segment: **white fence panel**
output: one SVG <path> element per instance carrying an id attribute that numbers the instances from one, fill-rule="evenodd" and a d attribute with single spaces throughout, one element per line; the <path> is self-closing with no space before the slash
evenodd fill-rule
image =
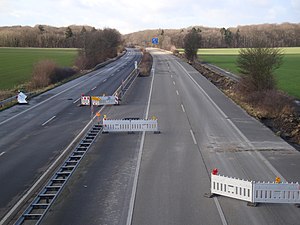
<path id="1" fill-rule="evenodd" d="M 253 191 L 254 193 L 254 202 L 261 203 L 259 202 L 270 203 L 300 203 L 300 185 L 297 183 L 256 183 L 255 182 Z"/>
<path id="2" fill-rule="evenodd" d="M 119 102 L 120 101 L 116 100 L 116 96 L 93 96 L 91 97 L 92 103 L 92 104 L 96 106 L 103 105 L 112 105 L 119 104 Z"/>
<path id="3" fill-rule="evenodd" d="M 253 200 L 253 191 L 252 193 L 253 187 L 253 182 L 249 181 L 242 180 L 235 178 L 227 177 L 219 175 L 213 175 L 212 173 L 211 178 L 211 193 L 225 196 L 250 202 L 254 201 Z"/>
<path id="4" fill-rule="evenodd" d="M 151 131 L 155 132 L 158 131 L 158 125 L 157 120 L 110 120 L 104 119 L 103 122 L 103 131 L 106 132 L 125 132 L 144 131 Z"/>

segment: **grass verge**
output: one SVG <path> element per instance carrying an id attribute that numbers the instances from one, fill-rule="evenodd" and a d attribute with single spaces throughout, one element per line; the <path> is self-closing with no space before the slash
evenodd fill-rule
<path id="1" fill-rule="evenodd" d="M 34 48 L 0 48 L 0 79 L 1 81 L 0 86 L 0 90 L 7 90 L 16 89 L 18 85 L 28 82 L 31 78 L 31 76 L 34 64 L 41 60 L 47 59 L 51 59 L 56 62 L 59 66 L 63 67 L 68 66 L 72 66 L 77 55 L 77 49 L 56 49 Z"/>

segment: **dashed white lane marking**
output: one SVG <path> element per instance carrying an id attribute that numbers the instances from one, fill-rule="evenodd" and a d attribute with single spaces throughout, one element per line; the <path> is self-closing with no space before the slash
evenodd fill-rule
<path id="1" fill-rule="evenodd" d="M 185 109 L 182 103 L 181 105 L 182 111 L 185 112 Z"/>
<path id="2" fill-rule="evenodd" d="M 176 94 L 179 95 L 178 89 L 177 91 L 176 89 Z"/>
<path id="3" fill-rule="evenodd" d="M 81 98 L 76 99 L 78 100 L 73 101 L 73 104 L 77 103 L 80 99 L 81 101 Z"/>
<path id="4" fill-rule="evenodd" d="M 3 153 L 0 153 L 0 157 L 5 154 L 5 152 L 1 152 Z"/>
<path id="5" fill-rule="evenodd" d="M 97 87 L 96 86 L 92 88 L 91 91 L 95 90 Z"/>
<path id="6" fill-rule="evenodd" d="M 173 75 L 169 75 L 171 76 L 172 79 L 173 77 Z"/>
<path id="7" fill-rule="evenodd" d="M 45 125 L 54 119 L 55 118 L 57 117 L 55 116 L 52 117 L 42 124 L 43 127 Z"/>
<path id="8" fill-rule="evenodd" d="M 107 79 L 105 79 L 104 78 L 103 83 L 107 81 Z"/>
<path id="9" fill-rule="evenodd" d="M 194 135 L 193 131 L 190 129 L 190 131 L 194 144 L 197 145 L 197 142 Z"/>
<path id="10" fill-rule="evenodd" d="M 126 225 L 131 225 L 132 223 L 132 221 L 134 206 L 136 196 L 138 179 L 139 175 L 140 168 L 142 157 L 144 144 L 145 136 L 145 131 L 143 131 L 141 140 L 140 145 L 137 162 L 137 166 L 135 172 L 132 191 L 129 205 L 129 209 L 128 212 Z M 149 96 L 147 106 L 146 112 L 145 119 L 148 119 L 150 106 L 151 98 L 153 89 L 154 77 L 155 74 L 153 69 L 153 73 L 151 83 Z M 154 68 L 154 64 L 152 67 Z"/>
<path id="11" fill-rule="evenodd" d="M 176 85 L 175 81 L 173 81 L 173 85 Z"/>

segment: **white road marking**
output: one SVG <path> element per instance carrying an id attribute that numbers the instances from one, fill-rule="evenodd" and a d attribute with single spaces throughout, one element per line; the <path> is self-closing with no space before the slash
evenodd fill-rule
<path id="1" fill-rule="evenodd" d="M 219 202 L 217 198 L 215 197 L 213 197 L 215 204 L 219 213 L 220 217 L 221 220 L 223 225 L 227 225 L 227 222 L 221 207 Z"/>
<path id="2" fill-rule="evenodd" d="M 90 121 L 81 131 L 73 140 L 65 149 L 59 156 L 51 165 L 43 174 L 34 184 L 22 197 L 10 210 L 0 221 L 0 225 L 4 225 L 6 221 L 15 211 L 23 202 L 36 188 L 47 175 L 48 177 L 48 175 L 60 160 L 64 157 L 66 153 L 82 135 L 94 120 L 95 120 L 96 116 L 95 114 L 94 116 Z M 104 105 L 98 112 L 101 112 L 105 107 Z"/>
<path id="3" fill-rule="evenodd" d="M 171 75 L 170 75 L 172 79 L 173 77 L 172 73 Z"/>
<path id="4" fill-rule="evenodd" d="M 175 81 L 173 81 L 173 85 L 176 85 Z"/>
<path id="5" fill-rule="evenodd" d="M 112 74 L 110 75 L 111 77 L 115 75 L 116 74 Z"/>
<path id="6" fill-rule="evenodd" d="M 43 104 L 60 95 L 63 93 L 64 93 L 73 88 L 83 83 L 87 80 L 92 78 L 103 72 L 104 71 L 101 71 L 97 73 L 91 76 L 91 77 L 84 80 L 64 90 L 41 102 L 15 115 L 1 122 L 0 121 L 0 125 L 1 125 L 17 117 L 18 116 L 23 114 Z"/>
<path id="7" fill-rule="evenodd" d="M 92 88 L 91 91 L 95 90 L 97 87 L 96 86 Z"/>
<path id="8" fill-rule="evenodd" d="M 190 78 L 202 92 L 207 98 L 214 106 L 220 113 L 229 123 L 232 127 L 248 145 L 257 155 L 271 171 L 272 171 L 275 176 L 279 176 L 281 178 L 282 182 L 286 182 L 286 179 L 280 174 L 278 170 L 276 170 L 274 166 L 258 151 L 257 150 L 256 151 L 254 146 L 249 140 L 236 126 L 228 117 L 208 95 L 202 88 L 187 71 L 181 64 L 177 62 L 177 63 L 186 73 Z"/>
<path id="9" fill-rule="evenodd" d="M 181 105 L 182 111 L 185 112 L 185 109 L 182 103 Z"/>
<path id="10" fill-rule="evenodd" d="M 57 117 L 55 116 L 52 117 L 42 124 L 43 127 L 45 125 L 54 119 L 55 118 Z"/>
<path id="11" fill-rule="evenodd" d="M 105 79 L 104 78 L 103 83 L 107 81 L 107 79 Z"/>
<path id="12" fill-rule="evenodd" d="M 135 200 L 137 189 L 137 185 L 140 168 L 141 161 L 142 157 L 144 143 L 145 135 L 145 131 L 143 131 L 141 140 L 140 145 L 138 157 L 137 165 L 134 178 L 132 191 L 130 200 L 128 213 L 126 225 L 131 225 L 132 222 L 133 212 Z M 149 111 L 152 93 L 153 87 L 154 75 L 154 71 L 153 73 L 150 90 L 147 107 L 146 112 L 145 119 L 147 119 L 149 115 Z"/>
<path id="13" fill-rule="evenodd" d="M 1 152 L 3 153 L 0 153 L 0 157 L 5 154 L 5 152 Z"/>
<path id="14" fill-rule="evenodd" d="M 197 142 L 194 135 L 193 131 L 190 129 L 190 131 L 194 144 L 197 145 Z"/>
<path id="15" fill-rule="evenodd" d="M 73 104 L 77 103 L 80 99 L 81 101 L 81 98 L 76 99 L 78 100 L 73 101 Z"/>
<path id="16" fill-rule="evenodd" d="M 179 95 L 178 89 L 177 91 L 176 89 L 176 94 Z"/>

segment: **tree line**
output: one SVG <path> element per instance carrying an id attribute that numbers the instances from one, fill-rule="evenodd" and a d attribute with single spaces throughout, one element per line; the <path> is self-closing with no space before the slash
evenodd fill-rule
<path id="1" fill-rule="evenodd" d="M 75 65 L 80 69 L 89 69 L 102 62 L 108 59 L 117 56 L 118 52 L 123 51 L 123 43 L 121 34 L 115 29 L 106 28 L 104 29 L 95 29 L 94 27 L 86 26 L 71 26 L 58 28 L 44 25 L 37 25 L 33 27 L 26 26 L 0 27 L 0 47 L 29 47 L 52 48 L 79 48 L 79 54 L 76 60 Z"/>
<path id="2" fill-rule="evenodd" d="M 124 39 L 128 45 L 151 46 L 151 37 L 159 37 L 159 47 L 164 49 L 171 50 L 178 48 L 184 48 L 184 37 L 194 28 L 199 32 L 201 39 L 198 44 L 202 48 L 227 48 L 231 47 L 242 48 L 254 47 L 258 41 L 265 43 L 269 47 L 296 47 L 300 46 L 300 23 L 296 24 L 290 23 L 285 23 L 281 24 L 267 24 L 255 25 L 241 26 L 230 28 L 213 28 L 198 26 L 181 29 L 165 29 L 147 30 L 124 35 Z"/>
<path id="3" fill-rule="evenodd" d="M 0 47 L 29 47 L 52 48 L 83 48 L 83 37 L 88 33 L 97 31 L 94 27 L 86 26 L 78 26 L 58 27 L 60 28 L 44 25 L 37 25 L 33 27 L 24 26 L 0 27 Z"/>

